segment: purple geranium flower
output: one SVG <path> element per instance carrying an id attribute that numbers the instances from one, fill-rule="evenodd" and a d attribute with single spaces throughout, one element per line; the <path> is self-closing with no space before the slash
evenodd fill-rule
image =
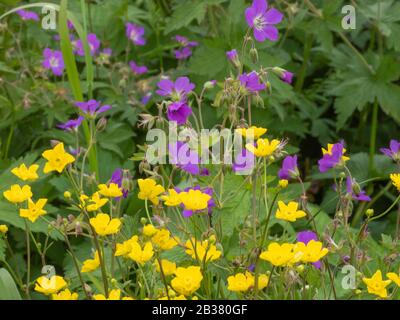
<path id="1" fill-rule="evenodd" d="M 231 61 L 233 62 L 234 61 L 237 59 L 238 59 L 238 54 L 236 49 L 232 49 L 231 51 L 227 51 L 226 54 L 227 58 Z"/>
<path id="2" fill-rule="evenodd" d="M 302 231 L 298 233 L 297 234 L 297 241 L 300 242 L 301 242 L 307 245 L 311 240 L 318 241 L 318 238 L 316 234 L 312 231 Z M 321 263 L 322 262 L 318 261 L 312 264 L 317 268 L 320 269 L 321 267 Z"/>
<path id="3" fill-rule="evenodd" d="M 186 192 L 187 192 L 190 190 L 199 190 L 205 193 L 212 197 L 211 198 L 208 202 L 207 204 L 208 214 L 211 215 L 212 213 L 212 208 L 215 207 L 215 202 L 213 198 L 213 189 L 210 187 L 204 188 L 203 190 L 200 186 L 197 186 L 193 187 L 189 187 L 183 190 Z M 194 213 L 195 215 L 196 211 L 188 210 L 183 210 L 183 216 L 186 218 L 191 217 Z"/>
<path id="4" fill-rule="evenodd" d="M 285 70 L 285 72 L 284 70 L 280 79 L 285 82 L 289 84 L 291 84 L 293 79 L 293 76 L 294 74 L 290 72 Z"/>
<path id="5" fill-rule="evenodd" d="M 245 12 L 245 17 L 247 22 L 250 27 L 254 29 L 254 36 L 257 41 L 262 42 L 266 39 L 273 41 L 277 41 L 279 36 L 278 33 L 278 29 L 273 25 L 280 23 L 284 15 L 276 9 L 272 8 L 268 10 L 268 5 L 266 0 L 254 0 L 251 7 L 247 8 Z"/>
<path id="6" fill-rule="evenodd" d="M 190 41 L 185 37 L 183 36 L 177 35 L 176 34 L 175 39 L 182 47 L 187 47 L 192 48 L 198 46 L 198 42 L 194 41 Z"/>
<path id="7" fill-rule="evenodd" d="M 96 34 L 90 33 L 92 34 L 88 34 L 87 39 L 88 44 L 90 49 L 90 53 L 92 56 L 96 54 L 97 54 L 98 50 L 100 47 L 100 42 L 97 37 Z M 76 42 L 75 40 L 75 53 L 80 56 L 85 56 L 84 47 L 82 42 L 79 38 Z"/>
<path id="8" fill-rule="evenodd" d="M 246 88 L 249 92 L 256 93 L 265 89 L 266 87 L 264 83 L 261 83 L 258 74 L 254 71 L 252 71 L 252 72 L 248 74 L 244 73 L 239 77 L 240 82 L 242 86 Z"/>
<path id="9" fill-rule="evenodd" d="M 74 27 L 73 23 L 69 20 L 68 19 L 67 24 L 68 29 L 74 29 Z"/>
<path id="10" fill-rule="evenodd" d="M 380 150 L 381 152 L 395 161 L 400 161 L 400 142 L 396 140 L 392 139 L 390 142 L 390 148 L 381 148 Z"/>
<path id="11" fill-rule="evenodd" d="M 54 75 L 58 76 L 62 76 L 65 67 L 61 51 L 55 50 L 54 51 L 48 48 L 46 48 L 43 52 L 44 59 L 42 64 L 45 69 L 51 69 Z"/>
<path id="12" fill-rule="evenodd" d="M 241 153 L 237 155 L 233 164 L 232 165 L 232 170 L 237 174 L 247 175 L 251 173 L 254 168 L 255 162 L 255 158 L 254 154 L 249 151 L 245 148 L 241 149 Z"/>
<path id="13" fill-rule="evenodd" d="M 180 77 L 174 82 L 168 79 L 164 79 L 160 81 L 157 85 L 159 89 L 155 92 L 161 96 L 171 96 L 173 100 L 177 101 L 181 101 L 186 99 L 187 94 L 194 90 L 195 86 L 193 83 L 191 83 L 188 77 Z"/>
<path id="14" fill-rule="evenodd" d="M 140 75 L 145 73 L 148 72 L 148 68 L 145 66 L 138 66 L 135 61 L 130 61 L 129 64 L 131 68 L 131 69 L 135 75 Z"/>
<path id="15" fill-rule="evenodd" d="M 368 195 L 367 196 L 365 191 L 361 190 L 360 189 L 359 185 L 357 184 L 355 180 L 348 176 L 346 180 L 346 190 L 348 194 L 351 194 L 352 198 L 355 200 L 367 202 L 371 201 L 371 199 Z"/>
<path id="16" fill-rule="evenodd" d="M 110 109 L 111 107 L 112 106 L 108 105 L 101 106 L 101 103 L 93 99 L 86 102 L 76 102 L 75 105 L 79 108 L 87 115 L 94 116 L 104 112 Z"/>
<path id="17" fill-rule="evenodd" d="M 184 60 L 188 58 L 192 55 L 192 51 L 189 47 L 185 47 L 177 50 L 174 50 L 175 58 L 179 60 Z"/>
<path id="18" fill-rule="evenodd" d="M 35 12 L 23 10 L 24 9 L 21 9 L 15 12 L 25 21 L 29 20 L 38 21 L 40 20 L 38 14 L 35 13 Z"/>
<path id="19" fill-rule="evenodd" d="M 185 124 L 188 118 L 192 113 L 192 109 L 188 106 L 186 102 L 182 101 L 175 101 L 177 102 L 172 102 L 167 108 L 167 116 L 169 121 L 176 121 L 178 125 L 182 125 Z"/>
<path id="20" fill-rule="evenodd" d="M 342 142 L 341 142 L 334 144 L 331 148 L 330 153 L 329 150 L 324 154 L 322 158 L 318 161 L 319 167 L 320 172 L 324 173 L 325 172 L 341 163 L 342 163 L 343 156 L 344 152 L 345 152 L 344 147 Z"/>
<path id="21" fill-rule="evenodd" d="M 283 160 L 281 169 L 279 170 L 278 174 L 280 179 L 283 179 L 288 180 L 292 178 L 296 178 L 299 174 L 297 160 L 297 155 L 293 155 L 295 156 L 288 156 Z"/>
<path id="22" fill-rule="evenodd" d="M 193 175 L 208 175 L 208 169 L 201 169 L 199 166 L 200 160 L 198 154 L 194 151 L 190 149 L 189 144 L 179 141 L 174 144 L 169 144 L 169 157 L 170 163 L 175 165 L 182 170 Z"/>
<path id="23" fill-rule="evenodd" d="M 142 97 L 141 102 L 142 104 L 146 105 L 150 100 L 152 96 L 152 94 L 153 93 L 149 92 L 147 93 Z"/>
<path id="24" fill-rule="evenodd" d="M 111 178 L 109 183 L 113 183 L 117 184 L 119 188 L 122 188 L 123 197 L 126 198 L 127 198 L 129 190 L 123 187 L 123 171 L 121 168 L 117 168 L 112 174 Z M 117 202 L 120 198 L 116 198 Z"/>
<path id="25" fill-rule="evenodd" d="M 144 32 L 144 28 L 141 26 L 135 24 L 129 23 L 127 23 L 126 26 L 126 35 L 128 38 L 128 39 L 132 41 L 135 45 L 142 46 L 146 44 L 146 40 L 143 38 Z"/>
<path id="26" fill-rule="evenodd" d="M 63 124 L 58 125 L 57 127 L 63 130 L 64 130 L 68 131 L 73 130 L 78 128 L 82 122 L 84 118 L 83 116 L 80 116 L 76 119 L 70 120 L 66 122 Z"/>

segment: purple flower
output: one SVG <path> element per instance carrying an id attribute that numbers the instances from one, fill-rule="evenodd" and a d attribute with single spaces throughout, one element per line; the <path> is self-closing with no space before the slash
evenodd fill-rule
<path id="1" fill-rule="evenodd" d="M 111 48 L 105 48 L 101 53 L 101 55 L 108 57 L 109 57 L 111 56 L 113 51 L 112 50 Z"/>
<path id="2" fill-rule="evenodd" d="M 276 9 L 272 8 L 268 10 L 268 5 L 266 0 L 254 0 L 251 7 L 247 8 L 245 12 L 245 17 L 247 22 L 250 27 L 254 29 L 254 36 L 257 41 L 262 42 L 266 39 L 273 41 L 277 41 L 279 36 L 277 28 L 273 25 L 280 23 L 284 15 Z"/>
<path id="3" fill-rule="evenodd" d="M 82 122 L 84 118 L 83 116 L 80 116 L 76 119 L 67 121 L 66 123 L 58 125 L 57 127 L 63 130 L 70 131 L 78 128 Z"/>
<path id="4" fill-rule="evenodd" d="M 177 35 L 176 34 L 175 39 L 182 47 L 187 47 L 192 48 L 198 46 L 198 42 L 194 41 L 190 41 L 185 37 L 183 36 Z"/>
<path id="5" fill-rule="evenodd" d="M 86 102 L 76 102 L 75 105 L 79 108 L 87 115 L 94 116 L 104 112 L 110 109 L 111 107 L 112 106 L 108 105 L 101 106 L 101 103 L 93 99 Z"/>
<path id="6" fill-rule="evenodd" d="M 131 69 L 135 75 L 140 75 L 145 73 L 148 72 L 148 68 L 145 66 L 138 66 L 135 61 L 130 61 L 129 64 L 131 68 Z"/>
<path id="7" fill-rule="evenodd" d="M 280 179 L 283 179 L 288 180 L 292 178 L 296 178 L 299 174 L 297 160 L 297 155 L 293 155 L 295 156 L 288 156 L 283 160 L 281 169 L 279 170 L 278 174 Z"/>
<path id="8" fill-rule="evenodd" d="M 340 164 L 344 161 L 348 160 L 348 158 L 344 156 L 345 150 L 342 142 L 337 143 L 332 145 L 328 145 L 328 150 L 323 149 L 323 158 L 318 161 L 319 167 L 320 172 L 323 173 L 336 166 Z"/>
<path id="9" fill-rule="evenodd" d="M 193 83 L 191 83 L 188 77 L 180 77 L 174 82 L 168 79 L 164 79 L 160 81 L 157 85 L 159 89 L 155 92 L 161 96 L 171 96 L 173 100 L 177 101 L 181 101 L 186 99 L 187 94 L 194 90 L 195 86 Z"/>
<path id="10" fill-rule="evenodd" d="M 229 60 L 233 62 L 234 61 L 237 59 L 238 59 L 238 54 L 236 49 L 232 49 L 234 50 L 228 51 L 227 50 L 226 55 Z"/>
<path id="11" fill-rule="evenodd" d="M 311 240 L 318 241 L 318 238 L 316 234 L 312 231 L 302 231 L 298 233 L 297 234 L 297 241 L 300 242 L 304 243 L 306 246 Z M 318 261 L 312 264 L 317 268 L 320 269 L 321 267 L 321 263 L 322 262 Z"/>
<path id="12" fill-rule="evenodd" d="M 127 198 L 129 190 L 123 186 L 123 171 L 121 168 L 117 168 L 112 174 L 111 178 L 109 183 L 113 183 L 118 185 L 119 188 L 122 188 L 123 197 L 126 198 Z M 120 198 L 116 198 L 117 202 Z"/>
<path id="13" fill-rule="evenodd" d="M 284 71 L 280 79 L 285 82 L 289 84 L 293 83 L 292 82 L 293 76 L 294 74 L 288 71 Z"/>
<path id="14" fill-rule="evenodd" d="M 204 175 L 202 176 L 208 175 L 208 169 L 201 169 L 199 166 L 200 160 L 198 154 L 194 151 L 190 149 L 189 144 L 179 141 L 174 144 L 170 144 L 168 149 L 169 153 L 169 157 L 170 163 L 175 165 L 182 170 L 193 175 Z"/>
<path id="15" fill-rule="evenodd" d="M 261 83 L 257 73 L 253 70 L 252 72 L 248 74 L 244 73 L 239 77 L 240 82 L 242 86 L 252 93 L 258 93 L 258 92 L 263 90 L 266 88 L 265 84 Z"/>
<path id="16" fill-rule="evenodd" d="M 62 76 L 65 67 L 61 51 L 55 50 L 54 51 L 48 48 L 46 48 L 43 52 L 44 59 L 42 64 L 45 69 L 51 69 L 54 75 L 58 76 Z"/>
<path id="17" fill-rule="evenodd" d="M 152 94 L 153 93 L 149 92 L 147 93 L 142 97 L 141 102 L 142 104 L 146 105 L 150 100 L 152 96 Z"/>
<path id="18" fill-rule="evenodd" d="M 68 29 L 71 29 L 69 30 L 74 29 L 74 25 L 73 24 L 69 19 L 67 22 L 67 25 Z"/>
<path id="19" fill-rule="evenodd" d="M 361 190 L 360 189 L 359 185 L 357 184 L 355 180 L 348 176 L 346 180 L 346 190 L 348 194 L 351 194 L 352 198 L 355 200 L 367 202 L 371 201 L 371 199 L 368 195 L 367 196 L 365 191 Z"/>
<path id="20" fill-rule="evenodd" d="M 203 189 L 199 186 L 194 186 L 196 187 L 189 187 L 183 190 L 186 192 L 187 192 L 190 190 L 199 190 L 205 193 L 212 197 L 211 198 L 207 203 L 208 213 L 210 216 L 212 213 L 212 208 L 215 207 L 215 202 L 213 198 L 213 189 L 209 187 Z M 183 210 L 183 216 L 186 218 L 191 217 L 194 213 L 195 215 L 196 211 L 188 210 Z"/>
<path id="21" fill-rule="evenodd" d="M 176 50 L 174 50 L 175 58 L 179 60 L 184 60 L 188 58 L 192 55 L 192 50 L 188 47 L 184 47 L 184 48 Z"/>
<path id="22" fill-rule="evenodd" d="M 23 10 L 24 9 L 21 9 L 15 12 L 25 21 L 29 20 L 38 21 L 40 20 L 38 14 L 35 13 L 35 12 Z"/>
<path id="23" fill-rule="evenodd" d="M 400 161 L 400 142 L 396 140 L 392 139 L 390 142 L 390 148 L 381 148 L 380 150 L 381 152 L 395 161 Z"/>
<path id="24" fill-rule="evenodd" d="M 245 148 L 243 148 L 240 154 L 237 155 L 233 164 L 232 165 L 232 169 L 236 174 L 240 174 L 244 175 L 249 174 L 251 173 L 254 167 L 255 163 L 255 158 L 254 154 L 249 151 Z"/>
<path id="25" fill-rule="evenodd" d="M 192 113 L 192 109 L 188 106 L 186 102 L 182 101 L 175 101 L 177 102 L 172 102 L 167 108 L 167 116 L 169 121 L 176 121 L 178 125 L 184 125 L 189 117 Z"/>
<path id="26" fill-rule="evenodd" d="M 90 53 L 92 56 L 96 54 L 97 54 L 98 50 L 100 46 L 100 42 L 95 34 L 91 33 L 92 34 L 88 34 L 87 39 L 88 44 L 90 49 Z M 82 42 L 79 38 L 76 42 L 75 40 L 75 53 L 80 56 L 84 56 L 85 54 L 84 47 Z"/>
<path id="27" fill-rule="evenodd" d="M 129 23 L 127 23 L 126 26 L 126 35 L 128 38 L 128 39 L 132 41 L 135 45 L 142 46 L 146 44 L 146 40 L 143 38 L 144 32 L 144 28 L 141 26 L 135 24 Z"/>
<path id="28" fill-rule="evenodd" d="M 146 93 L 141 99 L 141 103 L 145 105 L 149 102 L 152 96 L 152 93 L 150 92 Z"/>

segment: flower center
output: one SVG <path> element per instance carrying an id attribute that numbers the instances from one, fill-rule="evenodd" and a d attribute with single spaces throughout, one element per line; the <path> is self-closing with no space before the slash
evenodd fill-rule
<path id="1" fill-rule="evenodd" d="M 255 29 L 259 30 L 263 30 L 265 25 L 267 24 L 267 23 L 264 16 L 263 15 L 259 15 L 255 17 L 253 21 Z"/>
<path id="2" fill-rule="evenodd" d="M 51 57 L 49 62 L 50 62 L 51 67 L 58 67 L 59 65 L 58 59 L 57 59 L 53 57 Z"/>

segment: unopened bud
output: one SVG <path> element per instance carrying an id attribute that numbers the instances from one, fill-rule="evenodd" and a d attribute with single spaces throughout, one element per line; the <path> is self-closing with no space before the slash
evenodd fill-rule
<path id="1" fill-rule="evenodd" d="M 258 52 L 256 48 L 254 47 L 250 49 L 250 56 L 253 63 L 257 63 L 258 61 Z"/>
<path id="2" fill-rule="evenodd" d="M 71 192 L 67 191 L 64 192 L 64 197 L 68 199 L 70 199 L 72 195 L 71 196 Z"/>
<path id="3" fill-rule="evenodd" d="M 146 225 L 147 223 L 147 219 L 143 217 L 140 219 L 140 223 L 143 225 Z"/>
<path id="4" fill-rule="evenodd" d="M 107 123 L 107 119 L 104 117 L 102 117 L 97 123 L 96 128 L 98 132 L 99 132 L 103 131 L 106 127 Z"/>
<path id="5" fill-rule="evenodd" d="M 282 189 L 287 187 L 288 185 L 288 180 L 284 179 L 280 179 L 278 184 L 281 189 L 282 187 Z"/>
<path id="6" fill-rule="evenodd" d="M 374 209 L 367 209 L 365 215 L 369 218 L 373 216 L 374 214 Z"/>
<path id="7" fill-rule="evenodd" d="M 75 216 L 71 214 L 69 214 L 68 217 L 67 216 L 69 222 L 73 222 L 75 220 Z"/>
<path id="8" fill-rule="evenodd" d="M 207 89 L 213 89 L 215 86 L 217 82 L 216 80 L 210 80 L 212 81 L 208 81 L 204 84 L 204 88 Z"/>

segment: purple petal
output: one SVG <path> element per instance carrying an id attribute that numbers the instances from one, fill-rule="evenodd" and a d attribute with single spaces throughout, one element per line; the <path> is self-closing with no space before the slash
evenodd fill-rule
<path id="1" fill-rule="evenodd" d="M 281 22 L 283 18 L 283 14 L 281 12 L 274 8 L 272 8 L 266 12 L 264 16 L 267 23 L 270 24 L 277 24 Z"/>

